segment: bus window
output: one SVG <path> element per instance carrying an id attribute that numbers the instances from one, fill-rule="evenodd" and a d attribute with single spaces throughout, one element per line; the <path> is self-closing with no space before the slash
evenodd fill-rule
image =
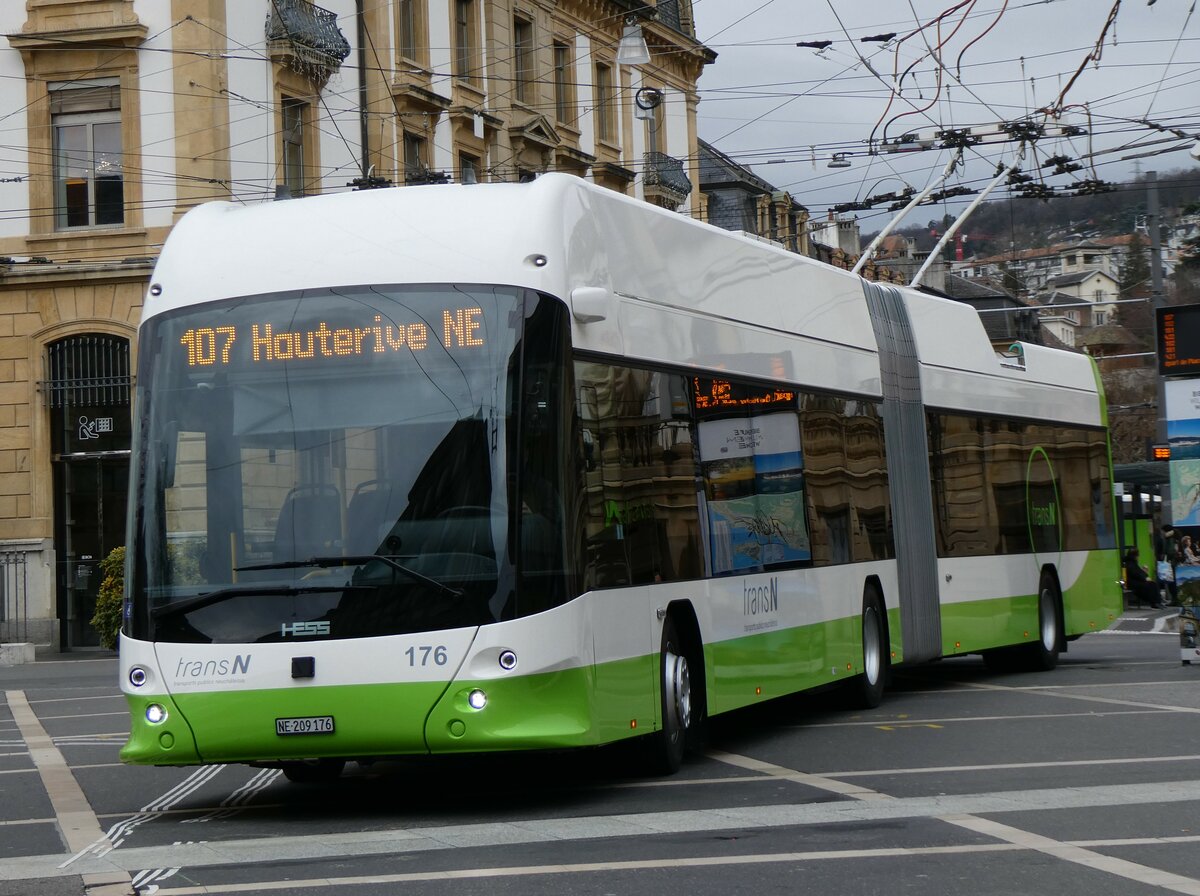
<path id="1" fill-rule="evenodd" d="M 801 396 L 800 413 L 810 517 L 814 522 L 812 537 L 813 563 L 818 566 L 855 561 L 888 559 L 894 556 L 883 427 L 879 405 L 875 402 L 820 395 L 806 394 Z"/>
<path id="2" fill-rule="evenodd" d="M 585 587 L 612 587 L 701 577 L 696 450 L 685 379 L 676 374 L 578 361 L 575 370 L 586 509 L 586 562 Z"/>

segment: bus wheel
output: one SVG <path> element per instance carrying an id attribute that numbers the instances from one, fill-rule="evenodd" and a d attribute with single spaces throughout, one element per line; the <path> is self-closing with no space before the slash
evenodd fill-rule
<path id="1" fill-rule="evenodd" d="M 673 620 L 669 615 L 663 627 L 659 666 L 661 689 L 661 712 L 662 724 L 660 730 L 649 739 L 651 769 L 658 774 L 673 774 L 681 768 L 692 721 L 692 690 L 689 667 Z"/>
<path id="2" fill-rule="evenodd" d="M 281 767 L 286 778 L 293 783 L 323 783 L 335 780 L 342 774 L 346 763 L 340 759 L 315 759 L 284 763 Z"/>
<path id="3" fill-rule="evenodd" d="M 872 585 L 867 587 L 864 597 L 862 616 L 862 672 L 856 680 L 855 703 L 863 708 L 876 708 L 882 701 L 887 675 L 889 654 L 883 603 L 876 588 Z"/>
<path id="4" fill-rule="evenodd" d="M 1038 637 L 1037 641 L 1025 647 L 1025 669 L 1029 671 L 1050 671 L 1056 667 L 1059 655 L 1059 648 L 1061 633 L 1058 590 L 1053 577 L 1048 573 L 1043 573 L 1039 584 L 1038 605 Z"/>

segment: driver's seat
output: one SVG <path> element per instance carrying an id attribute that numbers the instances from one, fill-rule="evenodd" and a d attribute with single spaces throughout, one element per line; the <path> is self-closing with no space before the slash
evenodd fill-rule
<path id="1" fill-rule="evenodd" d="M 331 484 L 296 486 L 288 494 L 280 511 L 276 527 L 273 557 L 275 563 L 309 559 L 313 557 L 341 555 L 342 545 L 342 513 L 340 492 Z"/>

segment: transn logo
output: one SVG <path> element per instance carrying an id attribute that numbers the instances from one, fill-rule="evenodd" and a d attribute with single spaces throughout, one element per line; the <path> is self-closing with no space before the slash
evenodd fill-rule
<path id="1" fill-rule="evenodd" d="M 327 636 L 331 630 L 329 621 L 312 621 L 310 622 L 300 622 L 281 625 L 281 637 L 306 637 Z"/>

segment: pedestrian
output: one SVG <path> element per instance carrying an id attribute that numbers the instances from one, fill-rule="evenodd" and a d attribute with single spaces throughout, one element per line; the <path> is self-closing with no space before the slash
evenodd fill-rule
<path id="1" fill-rule="evenodd" d="M 1175 567 L 1180 562 L 1179 551 L 1179 542 L 1174 528 L 1169 524 L 1164 524 L 1155 536 L 1156 578 L 1161 588 L 1165 589 L 1166 593 L 1171 604 L 1177 603 L 1178 586 L 1176 582 Z"/>
<path id="2" fill-rule="evenodd" d="M 1143 602 L 1156 609 L 1163 606 L 1161 594 L 1157 585 L 1152 581 L 1144 568 L 1138 564 L 1138 556 L 1136 548 L 1130 547 L 1126 549 L 1124 563 L 1125 585 L 1137 602 L 1139 608 Z"/>

